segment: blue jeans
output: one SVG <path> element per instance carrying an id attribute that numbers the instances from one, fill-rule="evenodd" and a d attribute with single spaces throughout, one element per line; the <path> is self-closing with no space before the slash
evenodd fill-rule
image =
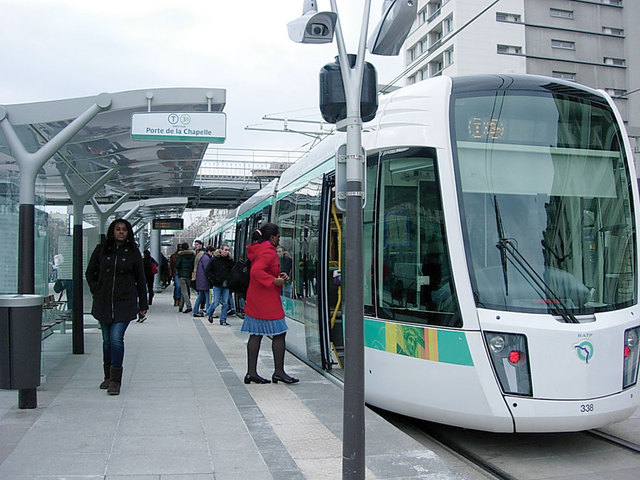
<path id="1" fill-rule="evenodd" d="M 233 297 L 233 295 L 230 290 L 229 293 L 229 311 L 235 311 L 235 305 Z"/>
<path id="2" fill-rule="evenodd" d="M 210 294 L 209 290 L 198 290 L 198 295 L 195 301 L 195 303 L 193 309 L 193 313 L 195 314 L 199 312 L 199 307 L 201 303 L 203 299 L 205 303 L 205 307 L 204 311 L 207 311 L 209 307 L 210 303 Z"/>
<path id="3" fill-rule="evenodd" d="M 179 278 L 177 274 L 174 277 L 174 292 L 173 294 L 174 300 L 179 300 L 181 297 L 181 290 Z"/>
<path id="4" fill-rule="evenodd" d="M 111 365 L 115 367 L 122 367 L 124 354 L 124 334 L 129 324 L 128 320 L 124 322 L 117 322 L 110 324 L 100 323 L 103 340 L 103 363 Z"/>
<path id="5" fill-rule="evenodd" d="M 212 314 L 219 303 L 221 303 L 220 323 L 226 322 L 228 309 L 229 309 L 229 288 L 213 286 L 213 301 L 207 309 L 206 313 L 208 316 Z"/>

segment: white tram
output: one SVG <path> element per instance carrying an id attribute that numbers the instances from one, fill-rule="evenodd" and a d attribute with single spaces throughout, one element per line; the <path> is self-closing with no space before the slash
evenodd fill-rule
<path id="1" fill-rule="evenodd" d="M 640 322 L 638 299 L 638 190 L 629 142 L 617 109 L 606 93 L 552 78 L 521 75 L 487 75 L 457 78 L 439 77 L 401 89 L 382 100 L 376 119 L 364 126 L 363 145 L 366 150 L 366 205 L 364 209 L 364 311 L 366 401 L 371 405 L 434 422 L 496 432 L 543 432 L 584 430 L 624 420 L 638 407 L 638 369 Z M 342 298 L 349 286 L 339 286 L 339 269 L 348 268 L 349 260 L 343 257 L 342 214 L 334 208 L 334 155 L 345 138 L 339 135 L 324 142 L 232 213 L 226 220 L 201 236 L 208 243 L 232 242 L 237 256 L 242 256 L 252 229 L 269 220 L 281 226 L 280 263 L 293 279 L 282 291 L 289 328 L 287 347 L 308 362 L 340 378 L 343 365 L 343 331 Z"/>

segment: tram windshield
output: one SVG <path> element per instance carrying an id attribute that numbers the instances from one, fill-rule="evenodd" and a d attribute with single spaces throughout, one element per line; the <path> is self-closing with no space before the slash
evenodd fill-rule
<path id="1" fill-rule="evenodd" d="M 477 306 L 510 311 L 558 313 L 558 304 L 572 314 L 584 314 L 615 309 L 634 303 L 636 298 L 636 271 L 635 230 L 630 179 L 620 130 L 610 108 L 595 97 L 575 96 L 550 92 L 499 91 L 488 94 L 459 95 L 454 100 L 454 145 L 466 252 Z"/>

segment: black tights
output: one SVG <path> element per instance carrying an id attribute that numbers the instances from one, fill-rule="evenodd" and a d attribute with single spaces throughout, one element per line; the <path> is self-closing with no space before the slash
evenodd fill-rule
<path id="1" fill-rule="evenodd" d="M 285 341 L 285 337 L 286 333 L 283 333 L 272 337 L 272 350 L 275 367 L 275 374 L 281 376 L 286 376 L 284 369 Z M 262 335 L 250 335 L 247 345 L 247 354 L 248 362 L 247 373 L 252 376 L 257 376 L 257 361 L 262 338 Z"/>

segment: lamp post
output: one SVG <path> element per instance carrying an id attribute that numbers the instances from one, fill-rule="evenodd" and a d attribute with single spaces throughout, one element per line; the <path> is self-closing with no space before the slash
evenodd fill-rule
<path id="1" fill-rule="evenodd" d="M 335 30 L 344 95 L 345 110 L 344 117 L 337 119 L 337 129 L 346 132 L 346 192 L 336 191 L 336 197 L 343 192 L 346 197 L 346 217 L 345 240 L 348 265 L 344 270 L 345 305 L 345 357 L 342 479 L 365 479 L 364 363 L 363 242 L 363 210 L 365 192 L 364 175 L 365 156 L 362 146 L 362 127 L 361 104 L 367 33 L 371 0 L 365 0 L 358 50 L 353 67 L 347 54 L 338 14 L 336 0 L 331 0 L 331 12 L 317 12 L 316 0 L 303 0 L 303 15 L 288 24 L 289 38 L 299 43 L 331 43 Z M 369 42 L 369 50 L 374 54 L 397 55 L 408 34 L 417 12 L 417 0 L 384 0 L 382 17 Z"/>

